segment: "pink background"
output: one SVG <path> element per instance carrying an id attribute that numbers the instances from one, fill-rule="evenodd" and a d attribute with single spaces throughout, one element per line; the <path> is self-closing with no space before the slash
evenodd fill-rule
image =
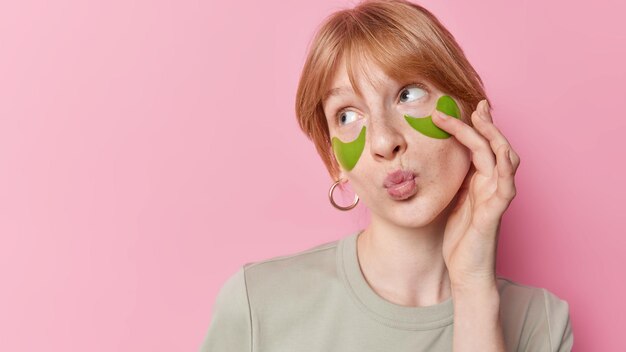
<path id="1" fill-rule="evenodd" d="M 342 237 L 367 224 L 367 214 L 361 206 L 349 214 L 332 209 L 326 195 L 331 182 L 313 146 L 297 128 L 294 112 L 295 90 L 308 44 L 318 24 L 332 11 L 352 4 L 345 1 L 72 1 L 5 1 L 0 4 L 0 313 L 0 351 L 197 351 L 207 329 L 217 290 L 242 264 L 303 250 Z M 498 272 L 520 282 L 547 288 L 570 303 L 576 351 L 614 351 L 623 348 L 623 329 L 626 324 L 624 180 L 624 89 L 626 53 L 625 7 L 621 1 L 600 0 L 590 3 L 566 1 L 428 1 L 420 3 L 435 13 L 453 33 L 484 80 L 494 108 L 495 121 L 523 159 L 517 178 L 518 194 L 503 222 Z"/>

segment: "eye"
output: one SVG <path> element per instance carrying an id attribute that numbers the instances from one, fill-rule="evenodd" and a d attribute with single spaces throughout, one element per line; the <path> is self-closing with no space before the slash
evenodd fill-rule
<path id="1" fill-rule="evenodd" d="M 339 121 L 339 124 L 342 126 L 346 124 L 350 123 L 354 121 L 358 115 L 354 111 L 348 110 L 343 110 L 339 112 L 337 116 Z"/>
<path id="2" fill-rule="evenodd" d="M 424 88 L 420 87 L 408 87 L 404 89 L 403 89 L 400 95 L 400 101 L 403 102 L 408 102 L 416 100 L 420 98 L 426 94 L 426 90 Z M 403 99 L 408 99 L 406 100 L 401 100 Z"/>

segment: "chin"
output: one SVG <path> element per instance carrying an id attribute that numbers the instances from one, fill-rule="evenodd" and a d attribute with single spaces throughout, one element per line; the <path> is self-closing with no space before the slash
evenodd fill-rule
<path id="1" fill-rule="evenodd" d="M 415 228 L 427 226 L 439 217 L 445 209 L 445 204 L 438 202 L 430 202 L 416 195 L 410 198 L 400 201 L 390 200 L 395 203 L 384 210 L 384 217 L 390 222 L 400 227 Z"/>

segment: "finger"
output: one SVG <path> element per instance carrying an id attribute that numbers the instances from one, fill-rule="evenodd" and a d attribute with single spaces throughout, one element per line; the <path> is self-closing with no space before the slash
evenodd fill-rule
<path id="1" fill-rule="evenodd" d="M 471 181 L 472 178 L 476 170 L 475 165 L 473 164 L 471 164 L 469 168 L 465 178 L 460 188 L 462 189 L 465 188 L 469 189 Z"/>
<path id="2" fill-rule="evenodd" d="M 521 162 L 521 160 L 518 154 L 512 149 L 511 149 L 509 153 L 511 157 L 511 159 L 514 169 L 514 173 L 516 173 L 519 166 Z"/>
<path id="3" fill-rule="evenodd" d="M 494 153 L 505 144 L 509 148 L 512 157 L 511 159 L 513 163 L 514 169 L 516 171 L 520 161 L 519 156 L 514 151 L 509 142 L 493 122 L 493 119 L 489 110 L 489 106 L 487 100 L 482 100 L 478 105 L 476 110 L 472 113 L 471 117 L 475 128 L 487 139 Z"/>
<path id="4" fill-rule="evenodd" d="M 435 109 L 433 122 L 439 127 L 451 134 L 458 140 L 472 151 L 472 160 L 475 165 L 478 172 L 488 177 L 492 176 L 495 166 L 495 156 L 487 140 L 476 130 L 463 121 L 448 115 Z"/>
<path id="5" fill-rule="evenodd" d="M 490 198 L 491 205 L 503 212 L 504 212 L 516 195 L 516 189 L 514 181 L 515 169 L 512 161 L 509 155 L 510 148 L 504 144 L 497 151 L 497 168 L 498 174 L 496 194 L 495 197 Z"/>

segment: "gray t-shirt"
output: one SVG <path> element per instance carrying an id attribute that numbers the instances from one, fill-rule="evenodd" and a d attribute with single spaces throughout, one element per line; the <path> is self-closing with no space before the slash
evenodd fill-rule
<path id="1" fill-rule="evenodd" d="M 381 297 L 369 286 L 362 273 L 358 262 L 356 240 L 360 231 L 335 241 L 322 244 L 301 252 L 245 264 L 227 280 L 218 293 L 208 331 L 200 348 L 200 352 L 317 352 L 340 351 L 345 352 L 392 351 L 396 352 L 441 351 L 452 351 L 454 309 L 452 298 L 431 306 L 411 307 L 398 305 Z M 500 295 L 500 315 L 507 351 L 571 351 L 573 339 L 568 303 L 545 289 L 520 284 L 497 275 L 497 282 Z"/>

